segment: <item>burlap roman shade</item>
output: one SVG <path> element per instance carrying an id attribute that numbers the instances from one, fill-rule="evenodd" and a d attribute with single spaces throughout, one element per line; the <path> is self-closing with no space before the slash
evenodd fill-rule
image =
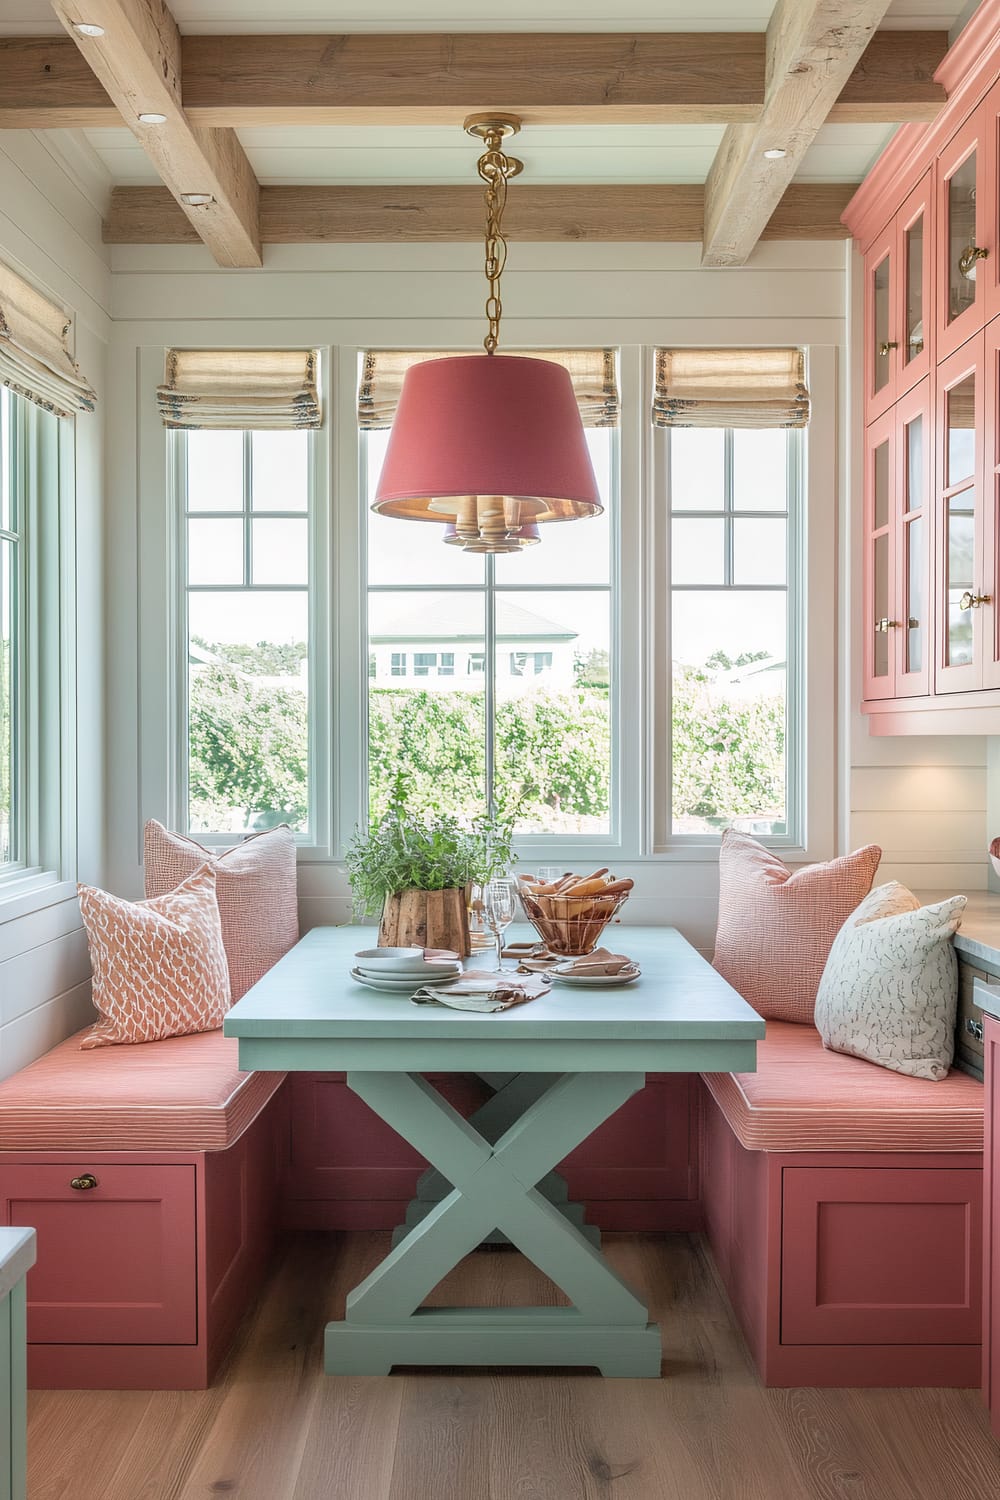
<path id="1" fill-rule="evenodd" d="M 810 409 L 803 350 L 791 348 L 733 349 L 659 349 L 656 353 L 653 423 L 657 427 L 764 428 L 804 428 L 809 422 Z"/>
<path id="2" fill-rule="evenodd" d="M 69 417 L 78 412 L 89 412 L 95 410 L 96 394 L 82 375 L 70 351 L 69 336 L 72 324 L 63 310 L 39 292 L 4 263 L 0 261 L 0 382 L 19 395 L 59 417 Z"/>
<path id="3" fill-rule="evenodd" d="M 618 425 L 620 412 L 616 352 L 612 349 L 562 350 L 502 351 L 504 355 L 548 360 L 564 366 L 570 374 L 584 427 L 614 427 Z M 364 354 L 359 389 L 358 412 L 359 425 L 362 431 L 391 428 L 405 374 L 412 366 L 426 361 L 466 355 L 473 351 L 420 352 L 391 350 L 374 350 Z"/>
<path id="4" fill-rule="evenodd" d="M 323 422 L 317 386 L 317 356 L 314 350 L 203 350 L 167 349 L 164 382 L 156 391 L 159 408 L 165 427 L 179 429 L 231 429 L 246 430 L 318 428 Z"/>

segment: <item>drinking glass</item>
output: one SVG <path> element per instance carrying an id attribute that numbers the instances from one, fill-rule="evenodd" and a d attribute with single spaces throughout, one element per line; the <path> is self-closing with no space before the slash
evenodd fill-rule
<path id="1" fill-rule="evenodd" d="M 491 879 L 483 888 L 484 917 L 487 926 L 494 935 L 496 943 L 496 971 L 503 971 L 502 957 L 503 933 L 515 919 L 518 903 L 516 887 L 512 879 L 505 877 Z"/>

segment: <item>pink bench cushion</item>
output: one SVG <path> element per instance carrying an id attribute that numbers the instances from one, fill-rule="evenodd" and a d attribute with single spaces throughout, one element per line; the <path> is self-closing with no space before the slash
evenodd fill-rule
<path id="1" fill-rule="evenodd" d="M 704 1074 L 705 1083 L 737 1138 L 746 1149 L 773 1151 L 981 1152 L 983 1147 L 984 1089 L 974 1078 L 955 1070 L 938 1082 L 896 1075 L 865 1060 L 826 1050 L 816 1029 L 795 1023 L 768 1021 L 765 1041 L 758 1043 L 756 1073 Z"/>
<path id="2" fill-rule="evenodd" d="M 71 1037 L 0 1085 L 0 1149 L 9 1151 L 88 1150 L 214 1151 L 226 1149 L 241 1135 L 280 1086 L 284 1074 L 240 1071 L 237 1059 L 237 1041 L 218 1030 L 153 1042 L 81 1051 L 79 1036 Z"/>

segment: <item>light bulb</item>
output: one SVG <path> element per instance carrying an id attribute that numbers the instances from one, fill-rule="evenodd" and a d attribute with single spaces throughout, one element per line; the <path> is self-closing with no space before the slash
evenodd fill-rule
<path id="1" fill-rule="evenodd" d="M 83 36 L 93 38 L 102 37 L 105 33 L 105 28 L 97 24 L 84 22 L 72 23 L 74 31 Z"/>

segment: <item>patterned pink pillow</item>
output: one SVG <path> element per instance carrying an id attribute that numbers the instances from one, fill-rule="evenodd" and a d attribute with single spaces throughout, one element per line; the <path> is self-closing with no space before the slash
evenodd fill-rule
<path id="1" fill-rule="evenodd" d="M 751 836 L 732 830 L 723 832 L 720 856 L 719 914 L 713 963 L 718 972 L 766 1019 L 813 1024 L 816 993 L 833 942 L 843 923 L 869 892 L 883 851 L 873 844 L 832 861 L 807 866 L 793 873 L 779 858 Z"/>
<path id="2" fill-rule="evenodd" d="M 234 1003 L 299 940 L 295 840 L 287 825 L 255 835 L 228 850 L 215 854 L 189 838 L 169 831 L 156 820 L 147 821 L 144 832 L 145 892 L 147 898 L 161 896 L 206 862 L 214 870 L 224 945 L 228 961 L 232 998 Z"/>
<path id="3" fill-rule="evenodd" d="M 78 885 L 81 913 L 88 936 L 93 976 L 93 1002 L 103 1017 L 79 1044 L 83 1050 L 114 1044 L 149 1042 L 219 1028 L 230 1005 L 229 979 L 212 868 L 205 864 L 170 893 L 150 901 L 133 903 L 86 885 Z"/>

